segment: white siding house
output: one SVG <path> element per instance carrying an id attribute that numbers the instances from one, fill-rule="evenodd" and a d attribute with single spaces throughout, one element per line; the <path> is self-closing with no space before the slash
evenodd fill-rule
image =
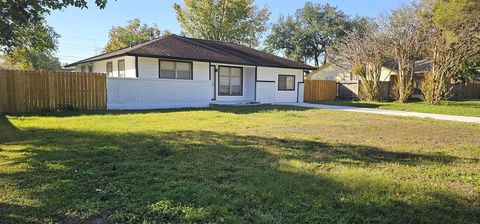
<path id="1" fill-rule="evenodd" d="M 312 67 L 258 51 L 239 45 L 188 38 L 172 35 L 133 47 L 102 55 L 80 61 L 72 64 L 79 71 L 101 72 L 108 74 L 107 85 L 107 109 L 145 109 L 191 107 L 206 107 L 212 104 L 235 104 L 258 103 L 298 102 L 303 100 L 303 80 L 305 71 L 313 69 Z M 180 55 L 174 56 L 162 53 L 165 48 L 167 52 L 178 51 Z M 242 54 L 247 54 L 252 58 L 242 59 Z M 178 49 L 183 47 L 187 48 L 185 53 Z M 169 49 L 172 45 L 177 45 L 177 48 Z M 134 52 L 141 50 L 142 54 Z M 155 56 L 149 52 L 156 52 Z M 255 63 L 256 59 L 262 63 Z M 232 52 L 232 48 L 237 51 Z"/>

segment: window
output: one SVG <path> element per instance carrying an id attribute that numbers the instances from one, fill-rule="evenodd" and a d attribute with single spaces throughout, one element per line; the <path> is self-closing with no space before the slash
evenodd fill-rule
<path id="1" fill-rule="evenodd" d="M 81 66 L 80 70 L 81 72 L 85 72 L 85 66 Z"/>
<path id="2" fill-rule="evenodd" d="M 94 65 L 90 64 L 88 66 L 88 72 L 91 73 L 93 72 L 93 66 Z"/>
<path id="3" fill-rule="evenodd" d="M 327 76 L 326 75 L 325 80 L 335 80 L 335 77 L 333 76 Z"/>
<path id="4" fill-rule="evenodd" d="M 112 77 L 113 75 L 113 63 L 111 62 L 107 62 L 106 66 L 106 70 L 108 77 Z"/>
<path id="5" fill-rule="evenodd" d="M 418 95 L 422 94 L 420 87 L 420 82 L 418 81 L 414 81 L 413 86 L 413 93 L 414 95 Z"/>
<path id="6" fill-rule="evenodd" d="M 192 63 L 190 62 L 182 62 L 170 61 L 160 60 L 159 63 L 159 78 L 164 79 L 185 79 L 189 80 L 193 79 L 192 76 Z"/>
<path id="7" fill-rule="evenodd" d="M 220 66 L 219 69 L 219 73 L 218 94 L 224 96 L 241 96 L 243 92 L 243 69 L 238 67 L 230 67 Z"/>
<path id="8" fill-rule="evenodd" d="M 278 80 L 278 90 L 287 91 L 294 91 L 295 89 L 295 76 L 293 75 L 279 75 Z"/>
<path id="9" fill-rule="evenodd" d="M 118 77 L 125 77 L 125 60 L 119 60 L 118 63 Z"/>

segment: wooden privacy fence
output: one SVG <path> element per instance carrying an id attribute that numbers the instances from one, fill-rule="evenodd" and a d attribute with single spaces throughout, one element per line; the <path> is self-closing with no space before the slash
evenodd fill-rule
<path id="1" fill-rule="evenodd" d="M 453 85 L 452 94 L 452 98 L 455 99 L 480 99 L 480 82 L 469 82 L 465 83 L 457 83 Z"/>
<path id="2" fill-rule="evenodd" d="M 106 97 L 106 74 L 100 73 L 88 73 L 66 72 L 60 71 L 56 72 L 48 71 L 30 71 L 4 70 L 0 69 L 0 113 L 17 113 L 62 110 L 102 110 L 106 109 L 107 98 Z"/>
<path id="3" fill-rule="evenodd" d="M 304 101 L 306 102 L 321 101 L 325 101 L 336 100 L 337 92 L 337 85 L 336 81 L 330 80 L 305 80 L 304 85 Z"/>
<path id="4" fill-rule="evenodd" d="M 359 87 L 360 85 L 359 81 L 339 81 L 341 82 L 337 82 L 337 94 L 338 98 L 358 98 L 359 91 Z"/>

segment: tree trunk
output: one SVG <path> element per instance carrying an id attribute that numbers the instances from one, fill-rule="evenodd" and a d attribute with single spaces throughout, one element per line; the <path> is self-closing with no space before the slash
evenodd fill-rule
<path id="1" fill-rule="evenodd" d="M 319 66 L 319 61 L 318 57 L 320 56 L 315 56 L 314 60 L 315 66 L 316 67 L 318 68 Z"/>

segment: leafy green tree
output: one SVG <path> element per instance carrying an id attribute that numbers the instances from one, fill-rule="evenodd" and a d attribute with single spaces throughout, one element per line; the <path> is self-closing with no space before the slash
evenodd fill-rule
<path id="1" fill-rule="evenodd" d="M 4 54 L 3 58 L 6 64 L 10 64 L 14 68 L 29 70 L 57 70 L 61 69 L 61 65 L 59 59 L 53 55 L 57 49 L 57 40 L 59 36 L 53 29 L 52 27 L 42 24 L 39 26 L 33 26 L 23 30 L 24 33 L 42 40 L 41 43 L 32 44 L 32 43 L 26 44 L 13 48 Z M 28 38 L 24 41 L 28 41 Z"/>
<path id="2" fill-rule="evenodd" d="M 461 82 L 465 83 L 472 80 L 479 73 L 480 69 L 480 54 L 475 56 L 471 58 L 464 61 L 455 67 L 455 74 L 454 81 L 457 82 Z"/>
<path id="3" fill-rule="evenodd" d="M 44 16 L 54 10 L 60 10 L 70 6 L 81 8 L 87 8 L 87 0 L 2 0 L 0 3 L 0 50 L 6 52 L 10 51 L 14 48 L 29 45 L 29 47 L 39 48 L 45 45 L 49 41 L 32 35 L 32 29 L 47 29 L 44 25 Z M 95 0 L 96 5 L 101 8 L 106 7 L 107 0 Z"/>
<path id="4" fill-rule="evenodd" d="M 153 38 L 159 37 L 171 33 L 168 31 L 161 31 L 156 24 L 149 26 L 146 24 L 142 24 L 138 18 L 128 21 L 128 24 L 124 27 L 120 26 L 112 27 L 109 33 L 109 40 L 105 48 L 104 47 L 104 52 L 108 52 L 127 47 L 136 44 L 147 41 Z"/>
<path id="5" fill-rule="evenodd" d="M 298 21 L 291 16 L 284 17 L 280 15 L 278 22 L 272 27 L 270 35 L 266 36 L 265 45 L 266 45 L 265 50 L 268 52 L 273 53 L 276 51 L 280 51 L 284 56 L 293 60 L 305 63 L 308 58 L 309 58 L 307 52 L 304 51 L 305 48 L 298 47 L 306 44 L 299 34 Z"/>
<path id="6" fill-rule="evenodd" d="M 476 30 L 475 38 L 479 38 L 480 30 L 479 31 L 480 23 L 479 25 L 480 17 L 480 1 L 466 0 L 435 0 L 433 7 L 433 19 L 436 26 L 441 29 L 447 31 L 451 38 L 460 35 L 466 31 L 471 30 Z"/>
<path id="7" fill-rule="evenodd" d="M 178 20 L 185 34 L 192 37 L 214 40 L 231 42 L 248 45 L 254 47 L 258 46 L 261 35 L 265 32 L 267 27 L 266 23 L 268 20 L 270 13 L 267 6 L 260 10 L 255 5 L 253 0 L 184 0 L 183 6 L 179 4 L 174 4 L 174 9 Z"/>
<path id="8" fill-rule="evenodd" d="M 296 60 L 301 59 L 314 60 L 315 66 L 319 66 L 319 61 L 322 57 L 325 64 L 328 57 L 328 47 L 334 44 L 337 40 L 345 35 L 347 30 L 350 30 L 353 26 L 348 16 L 336 7 L 328 4 L 322 5 L 322 4 L 307 2 L 303 8 L 297 10 L 294 17 L 287 17 L 288 19 L 281 18 L 272 28 L 272 32 L 267 38 L 266 43 L 267 49 L 283 52 L 286 56 Z"/>
<path id="9" fill-rule="evenodd" d="M 62 68 L 59 58 L 54 56 L 54 52 L 50 51 L 42 51 L 34 49 L 27 49 L 21 48 L 23 49 L 17 49 L 13 50 L 10 54 L 4 56 L 4 61 L 8 64 L 14 65 L 16 68 L 26 70 L 61 70 Z"/>

